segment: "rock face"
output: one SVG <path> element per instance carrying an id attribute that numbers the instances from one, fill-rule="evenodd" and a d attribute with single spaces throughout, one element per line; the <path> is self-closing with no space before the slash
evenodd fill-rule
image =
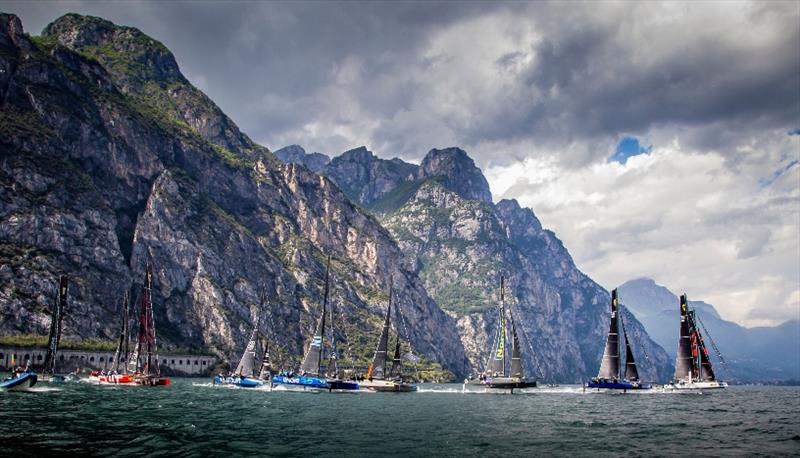
<path id="1" fill-rule="evenodd" d="M 394 191 L 401 183 L 414 181 L 418 172 L 418 166 L 406 163 L 398 159 L 390 160 L 379 159 L 373 153 L 362 146 L 348 151 L 335 158 L 321 172 L 336 183 L 349 198 L 368 208 L 376 208 L 382 205 L 382 200 L 389 192 Z"/>
<path id="2" fill-rule="evenodd" d="M 207 348 L 230 358 L 244 346 L 261 294 L 266 295 L 268 316 L 262 331 L 290 352 L 299 355 L 319 313 L 326 254 L 332 255 L 332 294 L 341 336 L 369 336 L 359 345 L 373 347 L 391 280 L 396 300 L 407 320 L 412 347 L 460 376 L 468 369 L 455 321 L 437 306 L 389 233 L 371 216 L 354 206 L 331 181 L 296 165 L 283 165 L 266 149 L 249 140 L 219 108 L 183 77 L 172 55 L 163 45 L 133 28 L 117 26 L 103 19 L 69 14 L 48 25 L 40 38 L 26 36 L 16 16 L 0 13 L 0 299 L 0 334 L 46 333 L 58 274 L 70 275 L 71 287 L 65 336 L 114 338 L 124 291 L 136 294 L 145 263 L 153 264 L 155 313 L 160 342 L 165 346 Z"/>
<path id="3" fill-rule="evenodd" d="M 722 319 L 714 307 L 704 302 L 690 300 L 689 305 L 694 309 L 710 335 L 704 337 L 708 345 L 713 338 L 728 365 L 727 370 L 714 359 L 718 376 L 727 380 L 733 379 L 749 382 L 762 382 L 780 380 L 800 380 L 800 361 L 797 356 L 797 350 L 800 346 L 800 320 L 791 320 L 774 327 L 745 328 L 735 323 Z M 650 278 L 639 278 L 625 283 L 619 287 L 620 301 L 626 305 L 643 324 L 650 335 L 674 358 L 677 350 L 679 326 L 679 298 L 673 293 Z M 713 348 L 709 348 L 710 353 L 714 354 Z"/>
<path id="4" fill-rule="evenodd" d="M 424 158 L 421 165 L 421 177 L 428 177 L 439 176 L 443 177 L 443 185 L 465 199 L 476 200 L 486 203 L 492 203 L 492 198 L 488 183 L 484 176 L 464 150 L 455 147 L 443 149 L 433 149 Z"/>
<path id="5" fill-rule="evenodd" d="M 312 171 L 317 173 L 321 172 L 330 161 L 330 159 L 327 155 L 319 153 L 307 153 L 300 145 L 290 145 L 274 152 L 274 155 L 282 161 L 287 164 L 293 163 L 302 165 Z"/>
<path id="6" fill-rule="evenodd" d="M 407 257 L 412 260 L 420 277 L 437 303 L 457 320 L 462 342 L 473 369 L 478 370 L 484 366 L 495 331 L 501 274 L 507 278 L 506 301 L 520 329 L 526 367 L 529 374 L 555 381 L 579 382 L 597 373 L 609 323 L 609 293 L 577 269 L 569 253 L 553 232 L 544 229 L 532 210 L 520 207 L 515 200 L 504 200 L 493 205 L 487 181 L 465 152 L 457 148 L 431 150 L 413 174 L 380 174 L 390 166 L 389 161 L 377 158 L 363 147 L 333 159 L 323 172 L 344 189 L 363 206 L 374 212 L 398 242 Z M 642 376 L 651 381 L 665 381 L 671 377 L 672 362 L 663 349 L 650 339 L 639 322 L 627 314 L 626 325 L 632 336 Z M 405 164 L 409 172 L 416 166 Z M 378 193 L 373 183 L 381 183 Z"/>

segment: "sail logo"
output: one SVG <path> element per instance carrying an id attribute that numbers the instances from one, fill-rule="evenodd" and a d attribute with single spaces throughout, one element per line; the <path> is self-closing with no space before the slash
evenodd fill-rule
<path id="1" fill-rule="evenodd" d="M 315 347 L 321 347 L 322 345 L 322 336 L 315 335 L 312 340 L 312 341 L 311 345 Z"/>

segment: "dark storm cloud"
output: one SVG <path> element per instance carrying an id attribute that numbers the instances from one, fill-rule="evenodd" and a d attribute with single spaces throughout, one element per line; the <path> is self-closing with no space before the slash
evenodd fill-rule
<path id="1" fill-rule="evenodd" d="M 1 9 L 20 14 L 27 30 L 35 32 L 68 10 L 101 16 L 118 23 L 136 26 L 172 48 L 184 73 L 211 96 L 253 138 L 274 148 L 291 141 L 331 153 L 366 142 L 379 154 L 421 154 L 431 147 L 459 143 L 484 163 L 498 153 L 481 144 L 518 144 L 559 145 L 577 142 L 586 146 L 561 153 L 564 163 L 578 165 L 604 158 L 623 135 L 642 135 L 655 128 L 668 138 L 672 131 L 689 128 L 683 139 L 702 150 L 724 150 L 756 132 L 777 128 L 790 131 L 800 119 L 799 4 L 790 2 L 744 4 L 568 3 L 400 2 L 59 2 L 3 2 Z M 496 54 L 484 63 L 476 49 L 456 46 L 467 41 L 476 47 L 496 45 Z M 454 46 L 433 52 L 432 42 L 452 34 Z M 479 66 L 493 67 L 497 70 L 465 85 Z"/>

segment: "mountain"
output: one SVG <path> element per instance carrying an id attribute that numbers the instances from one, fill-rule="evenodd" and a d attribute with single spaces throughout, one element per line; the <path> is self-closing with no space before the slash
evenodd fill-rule
<path id="1" fill-rule="evenodd" d="M 309 169 L 310 171 L 318 173 L 330 162 L 330 158 L 326 155 L 321 153 L 307 153 L 300 145 L 290 145 L 275 151 L 274 155 L 286 164 L 292 163 L 302 165 Z"/>
<path id="2" fill-rule="evenodd" d="M 597 373 L 608 327 L 610 298 L 608 292 L 577 269 L 567 250 L 553 232 L 545 229 L 530 209 L 522 208 L 514 199 L 492 203 L 488 182 L 467 153 L 458 148 L 432 149 L 418 166 L 397 160 L 383 160 L 362 146 L 334 158 L 322 171 L 360 205 L 374 213 L 397 241 L 435 301 L 457 321 L 462 341 L 473 368 L 478 370 L 484 364 L 496 324 L 500 277 L 507 276 L 507 301 L 520 330 L 526 367 L 532 375 L 540 371 L 547 380 L 579 382 Z M 672 362 L 663 349 L 650 340 L 640 323 L 632 318 L 627 325 L 636 339 L 635 346 L 643 377 L 661 382 L 671 377 Z"/>
<path id="3" fill-rule="evenodd" d="M 724 367 L 718 370 L 720 377 L 748 382 L 786 380 L 800 380 L 800 356 L 797 351 L 800 346 L 800 320 L 791 320 L 775 327 L 746 328 L 722 318 L 713 306 L 701 301 L 690 301 L 689 305 L 696 310 L 698 316 L 709 332 L 705 340 L 713 339 L 730 368 L 727 372 Z M 627 306 L 644 325 L 650 336 L 674 358 L 677 350 L 677 338 L 679 327 L 679 299 L 675 294 L 648 278 L 639 278 L 625 283 L 619 287 L 620 301 Z"/>
<path id="4" fill-rule="evenodd" d="M 420 167 L 406 163 L 399 159 L 385 160 L 377 158 L 373 153 L 362 146 L 345 152 L 331 160 L 321 172 L 337 184 L 349 198 L 367 208 L 379 209 L 387 204 L 382 200 L 391 192 L 395 191 L 400 184 L 414 184 Z"/>
<path id="5" fill-rule="evenodd" d="M 160 345 L 211 350 L 224 358 L 237 355 L 245 344 L 261 295 L 266 294 L 268 316 L 262 331 L 292 355 L 301 354 L 319 313 L 326 254 L 332 256 L 332 300 L 337 310 L 340 332 L 361 355 L 374 348 L 390 282 L 394 284 L 395 298 L 407 321 L 413 349 L 458 375 L 466 374 L 468 365 L 455 320 L 442 311 L 428 294 L 415 269 L 380 222 L 354 204 L 332 182 L 300 166 L 282 164 L 269 150 L 252 142 L 207 96 L 187 82 L 168 48 L 134 28 L 118 26 L 100 18 L 70 14 L 53 21 L 37 38 L 25 34 L 17 16 L 1 13 L 0 24 L 0 334 L 9 335 L 32 333 L 46 334 L 57 277 L 66 273 L 72 281 L 64 333 L 68 337 L 115 338 L 124 291 L 136 293 L 147 262 L 154 268 L 153 299 Z"/>

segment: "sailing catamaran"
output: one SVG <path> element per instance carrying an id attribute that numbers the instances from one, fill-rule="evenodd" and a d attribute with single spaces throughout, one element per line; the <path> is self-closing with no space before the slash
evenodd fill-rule
<path id="1" fill-rule="evenodd" d="M 234 373 L 229 376 L 217 375 L 214 379 L 214 385 L 223 385 L 236 386 L 244 388 L 256 388 L 264 386 L 265 382 L 264 376 L 265 374 L 267 383 L 270 379 L 269 358 L 268 347 L 264 350 L 262 362 L 260 368 L 256 367 L 257 355 L 261 341 L 258 337 L 258 332 L 260 321 L 257 316 L 254 327 L 247 345 Z"/>
<path id="2" fill-rule="evenodd" d="M 155 326 L 151 296 L 152 282 L 152 272 L 149 263 L 146 267 L 145 277 L 140 304 L 139 329 L 138 341 L 128 366 L 128 371 L 134 373 L 133 382 L 139 385 L 150 386 L 161 386 L 170 385 L 170 379 L 160 375 L 160 364 L 157 349 Z"/>
<path id="3" fill-rule="evenodd" d="M 624 325 L 618 312 L 618 301 L 617 290 L 613 289 L 611 296 L 611 321 L 600 369 L 597 377 L 592 379 L 586 384 L 587 388 L 622 390 L 637 390 L 650 389 L 652 385 L 640 383 L 639 377 L 631 346 Z M 621 321 L 626 351 L 624 378 L 621 374 L 622 370 L 620 354 L 619 327 Z"/>
<path id="4" fill-rule="evenodd" d="M 62 275 L 59 281 L 59 286 L 58 295 L 53 309 L 46 356 L 42 367 L 40 380 L 58 383 L 67 381 L 65 375 L 55 373 L 58 349 L 60 342 L 64 312 L 67 304 L 68 286 L 68 281 L 67 277 Z"/>
<path id="5" fill-rule="evenodd" d="M 499 313 L 497 330 L 488 363 L 484 372 L 480 374 L 478 379 L 466 382 L 465 385 L 481 385 L 487 388 L 496 389 L 510 389 L 512 394 L 514 389 L 536 387 L 538 382 L 524 376 L 521 357 L 521 347 L 512 313 L 508 311 L 508 319 L 504 299 L 504 277 L 501 276 L 501 285 L 500 292 L 501 302 Z M 511 347 L 511 355 L 510 370 L 507 369 L 507 334 L 510 321 Z"/>
<path id="6" fill-rule="evenodd" d="M 127 385 L 135 385 L 134 374 L 128 372 L 129 359 L 130 353 L 130 338 L 129 297 L 126 292 L 123 301 L 120 336 L 116 350 L 113 359 L 113 365 L 108 372 L 93 372 L 90 377 L 90 381 L 100 384 Z"/>
<path id="7" fill-rule="evenodd" d="M 331 336 L 331 346 L 329 354 L 329 362 L 326 372 L 322 372 L 322 366 L 326 325 L 326 311 L 328 307 L 329 290 L 330 256 L 328 256 L 325 278 L 325 286 L 322 310 L 317 326 L 301 365 L 299 374 L 289 371 L 284 371 L 272 377 L 273 385 L 281 385 L 291 389 L 310 390 L 359 390 L 358 383 L 339 379 L 336 372 L 336 361 L 335 340 Z M 330 331 L 333 336 L 333 329 L 332 324 Z M 331 310 L 331 321 L 333 316 Z"/>
<path id="8" fill-rule="evenodd" d="M 680 296 L 680 329 L 679 340 L 674 381 L 665 388 L 677 390 L 697 390 L 720 389 L 725 388 L 727 384 L 716 379 L 709 355 L 696 321 L 695 310 L 688 309 L 688 302 L 686 294 Z"/>
<path id="9" fill-rule="evenodd" d="M 401 346 L 400 334 L 398 329 L 392 365 L 388 373 L 386 371 L 387 353 L 389 340 L 390 326 L 390 321 L 392 306 L 392 290 L 390 287 L 389 302 L 382 330 L 373 360 L 368 369 L 367 376 L 367 380 L 360 382 L 360 386 L 371 391 L 382 392 L 410 392 L 417 391 L 417 386 L 409 383 L 404 382 L 402 375 Z"/>

